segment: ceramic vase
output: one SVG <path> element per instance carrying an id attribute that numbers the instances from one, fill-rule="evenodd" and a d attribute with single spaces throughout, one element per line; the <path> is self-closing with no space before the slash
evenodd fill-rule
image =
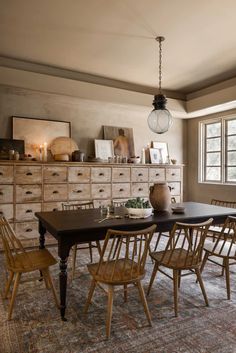
<path id="1" fill-rule="evenodd" d="M 170 189 L 167 184 L 168 183 L 155 183 L 154 185 L 150 187 L 150 192 L 149 196 L 150 202 L 153 208 L 158 211 L 164 211 L 168 210 L 169 207 L 171 202 L 171 196 Z"/>

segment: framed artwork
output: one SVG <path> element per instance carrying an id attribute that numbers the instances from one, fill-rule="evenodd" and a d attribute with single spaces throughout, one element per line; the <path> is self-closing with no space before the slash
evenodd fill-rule
<path id="1" fill-rule="evenodd" d="M 152 164 L 161 164 L 162 162 L 162 158 L 160 153 L 160 149 L 152 148 L 149 149 L 150 153 L 150 160 Z"/>
<path id="2" fill-rule="evenodd" d="M 160 154 L 160 162 L 158 163 L 162 164 L 160 163 L 165 163 L 169 164 L 169 157 L 168 144 L 165 142 L 152 142 L 152 144 L 153 148 L 158 149 Z"/>
<path id="3" fill-rule="evenodd" d="M 71 137 L 71 126 L 70 122 L 53 120 L 39 119 L 23 117 L 12 116 L 12 135 L 13 139 L 19 139 L 25 141 L 25 153 L 30 155 L 35 158 L 39 152 L 40 145 L 47 145 L 50 150 L 50 145 L 53 140 L 58 137 Z"/>
<path id="4" fill-rule="evenodd" d="M 0 159 L 9 159 L 9 150 L 13 150 L 19 152 L 21 155 L 25 153 L 24 140 L 5 139 L 0 139 Z"/>
<path id="5" fill-rule="evenodd" d="M 109 157 L 114 157 L 114 153 L 113 142 L 112 140 L 101 140 L 95 139 L 95 157 L 104 160 L 108 160 Z"/>
<path id="6" fill-rule="evenodd" d="M 108 126 L 103 126 L 104 138 L 106 140 L 111 140 L 113 141 L 114 149 L 114 154 L 119 156 L 126 157 L 130 157 L 135 156 L 134 148 L 133 129 L 131 128 L 118 127 Z"/>

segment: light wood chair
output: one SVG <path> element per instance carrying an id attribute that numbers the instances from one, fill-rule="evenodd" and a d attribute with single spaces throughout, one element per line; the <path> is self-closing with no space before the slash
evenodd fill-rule
<path id="1" fill-rule="evenodd" d="M 77 250 L 82 249 L 89 249 L 90 257 L 90 261 L 93 262 L 93 257 L 92 250 L 93 248 L 97 248 L 100 255 L 101 251 L 100 243 L 99 241 L 93 242 L 90 241 L 82 244 L 87 244 L 86 246 L 80 245 L 75 244 L 72 248 L 73 253 L 72 258 L 72 274 L 71 276 L 73 281 L 75 274 L 76 264 Z M 66 211 L 73 210 L 85 209 L 89 209 L 94 208 L 94 204 L 92 200 L 87 202 L 67 203 L 62 203 L 62 209 Z"/>
<path id="2" fill-rule="evenodd" d="M 0 233 L 3 245 L 4 253 L 5 253 L 7 270 L 9 271 L 9 278 L 6 285 L 4 296 L 5 299 L 7 299 L 10 289 L 11 285 L 14 279 L 13 291 L 11 295 L 9 308 L 8 315 L 8 320 L 11 320 L 14 305 L 19 283 L 21 278 L 22 274 L 33 272 L 39 270 L 43 277 L 47 289 L 51 289 L 58 309 L 60 306 L 52 279 L 49 271 L 49 267 L 57 263 L 56 259 L 55 259 L 47 249 L 40 249 L 28 251 L 25 250 L 20 241 L 16 236 L 13 230 L 7 220 L 3 217 L 4 218 L 0 218 Z"/>
<path id="3" fill-rule="evenodd" d="M 215 242 L 206 242 L 204 246 L 205 253 L 201 267 L 201 272 L 203 271 L 207 260 L 215 264 L 220 266 L 225 269 L 226 277 L 227 299 L 230 299 L 230 275 L 229 266 L 235 264 L 236 256 L 236 217 L 229 216 L 226 220 L 222 228 L 220 233 L 215 234 Z M 215 261 L 209 258 L 213 256 L 216 260 L 216 258 L 222 258 L 222 264 Z"/>
<path id="4" fill-rule="evenodd" d="M 150 253 L 151 258 L 155 261 L 155 263 L 151 277 L 147 294 L 149 294 L 156 275 L 159 270 L 162 273 L 173 280 L 174 290 L 174 304 L 175 316 L 178 317 L 178 289 L 180 285 L 181 271 L 185 270 L 189 270 L 189 274 L 195 273 L 199 282 L 206 305 L 208 306 L 208 301 L 201 276 L 200 272 L 200 268 L 202 261 L 202 255 L 205 238 L 209 227 L 213 220 L 214 219 L 210 219 L 205 222 L 196 224 L 176 223 L 173 227 L 165 247 L 164 250 Z M 172 277 L 161 269 L 160 268 L 161 266 L 173 270 L 173 277 Z M 159 234 L 158 244 L 160 245 L 162 234 Z"/>
<path id="5" fill-rule="evenodd" d="M 91 301 L 96 285 L 106 284 L 108 288 L 108 303 L 106 325 L 106 333 L 108 339 L 110 336 L 113 300 L 114 286 L 124 286 L 124 300 L 127 301 L 127 288 L 128 284 L 136 284 L 138 289 L 148 322 L 151 326 L 151 318 L 147 304 L 146 299 L 141 282 L 145 275 L 145 264 L 148 253 L 149 245 L 156 227 L 156 224 L 148 228 L 138 231 L 119 231 L 108 229 L 102 250 L 100 261 L 98 263 L 88 265 L 88 269 L 92 277 L 92 281 L 84 311 L 86 314 Z M 117 242 L 119 238 L 119 247 L 114 257 L 115 246 Z"/>

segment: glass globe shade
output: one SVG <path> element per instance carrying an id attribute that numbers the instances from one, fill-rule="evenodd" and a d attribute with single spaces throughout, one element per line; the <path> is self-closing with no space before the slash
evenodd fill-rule
<path id="1" fill-rule="evenodd" d="M 172 118 L 170 112 L 166 109 L 153 109 L 151 113 L 149 114 L 147 122 L 150 129 L 154 132 L 160 134 L 167 132 L 172 124 Z"/>

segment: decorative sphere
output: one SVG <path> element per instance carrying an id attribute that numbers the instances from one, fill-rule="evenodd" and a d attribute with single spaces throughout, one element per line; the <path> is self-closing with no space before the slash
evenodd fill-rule
<path id="1" fill-rule="evenodd" d="M 148 125 L 151 130 L 156 133 L 161 134 L 167 132 L 172 124 L 172 118 L 170 112 L 166 109 L 153 109 L 149 116 L 148 117 Z"/>

